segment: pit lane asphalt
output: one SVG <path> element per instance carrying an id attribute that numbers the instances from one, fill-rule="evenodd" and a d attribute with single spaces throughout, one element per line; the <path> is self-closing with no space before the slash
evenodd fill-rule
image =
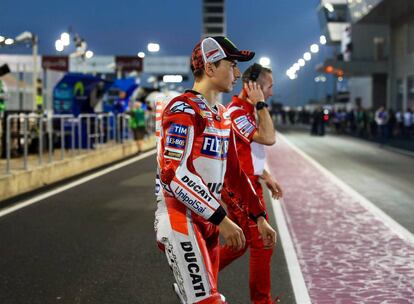
<path id="1" fill-rule="evenodd" d="M 155 203 L 153 194 L 155 170 L 155 156 L 151 156 L 50 197 L 0 218 L 0 304 L 89 303 L 179 303 L 171 287 L 173 279 L 164 255 L 156 246 L 153 226 Z M 249 303 L 248 280 L 248 260 L 246 255 L 220 273 L 219 289 L 231 304 L 238 303 Z M 280 295 L 283 303 L 295 303 L 282 247 L 278 244 L 272 261 L 273 295 Z M 276 226 L 274 220 L 274 215 L 270 212 L 272 226 Z"/>

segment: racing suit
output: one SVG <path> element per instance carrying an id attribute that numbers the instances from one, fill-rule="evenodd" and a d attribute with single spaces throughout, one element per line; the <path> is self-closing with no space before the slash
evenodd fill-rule
<path id="1" fill-rule="evenodd" d="M 226 187 L 223 192 L 223 202 L 227 205 L 228 216 L 243 229 L 246 239 L 246 247 L 239 251 L 233 251 L 223 245 L 220 249 L 220 270 L 245 253 L 249 245 L 250 247 L 250 264 L 249 268 L 250 274 L 249 283 L 251 299 L 255 304 L 267 304 L 272 303 L 270 292 L 271 285 L 270 270 L 270 266 L 273 249 L 265 249 L 263 242 L 255 222 L 248 218 L 248 205 L 244 202 L 243 198 L 234 193 L 230 187 Z M 264 146 L 251 141 L 257 129 L 254 106 L 247 101 L 234 96 L 231 103 L 228 106 L 228 110 L 227 114 L 231 116 L 232 127 L 236 135 L 236 144 L 243 170 L 248 176 L 264 207 L 265 203 L 263 196 L 263 190 L 259 178 L 263 173 L 265 158 Z"/>
<path id="2" fill-rule="evenodd" d="M 169 264 L 173 272 L 184 303 L 223 303 L 217 290 L 217 280 L 219 265 L 219 234 L 218 225 L 227 214 L 220 202 L 223 183 L 233 184 L 238 192 L 244 197 L 249 204 L 250 216 L 255 219 L 264 215 L 264 209 L 248 179 L 239 166 L 230 119 L 225 114 L 226 108 L 221 105 L 210 107 L 202 95 L 192 90 L 169 101 L 162 113 L 158 154 L 158 171 L 162 190 L 159 196 L 156 214 L 155 227 L 158 246 L 165 252 Z"/>

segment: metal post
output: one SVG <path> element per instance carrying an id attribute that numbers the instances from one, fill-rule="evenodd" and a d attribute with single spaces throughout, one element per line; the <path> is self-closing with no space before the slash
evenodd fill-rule
<path id="1" fill-rule="evenodd" d="M 90 139 L 90 116 L 87 116 L 87 148 L 89 151 L 91 142 Z"/>
<path id="2" fill-rule="evenodd" d="M 80 154 L 82 142 L 81 139 L 82 134 L 81 130 L 82 120 L 82 115 L 79 115 L 78 118 L 78 154 Z"/>
<path id="3" fill-rule="evenodd" d="M 64 142 L 64 117 L 60 117 L 60 131 L 61 135 L 60 133 L 61 143 L 61 160 L 65 159 L 64 158 L 65 143 Z"/>
<path id="4" fill-rule="evenodd" d="M 112 138 L 115 142 L 116 140 L 116 119 L 115 115 L 110 116 L 112 117 L 112 123 L 113 121 L 112 130 L 112 134 L 113 138 Z"/>
<path id="5" fill-rule="evenodd" d="M 23 126 L 24 126 L 23 130 L 24 134 L 24 169 L 27 170 L 28 170 L 28 159 L 27 161 L 28 153 L 28 138 L 27 134 L 28 124 L 28 118 L 25 114 L 24 117 L 24 122 Z"/>
<path id="6" fill-rule="evenodd" d="M 100 121 L 100 144 L 103 145 L 104 141 L 104 121 L 105 117 L 103 114 Z"/>
<path id="7" fill-rule="evenodd" d="M 8 116 L 6 122 L 6 159 L 7 157 L 6 164 L 6 173 L 8 174 L 10 173 L 10 169 L 11 147 L 11 120 L 14 118 L 19 118 L 19 115 L 15 114 Z"/>
<path id="8" fill-rule="evenodd" d="M 21 64 L 18 65 L 19 77 L 18 91 L 19 99 L 19 110 L 21 111 L 23 110 L 24 100 L 24 94 L 22 86 L 24 79 L 24 66 Z"/>
<path id="9" fill-rule="evenodd" d="M 116 117 L 116 125 L 117 137 L 116 141 L 118 142 L 122 142 L 120 131 L 120 119 L 121 115 L 119 113 Z"/>
<path id="10" fill-rule="evenodd" d="M 106 120 L 107 124 L 107 142 L 109 145 L 110 137 L 110 120 L 111 114 L 109 113 L 107 117 L 107 122 Z"/>
<path id="11" fill-rule="evenodd" d="M 53 127 L 52 118 L 48 112 L 48 115 L 46 119 L 48 130 L 48 140 L 49 144 L 48 151 L 48 163 L 51 163 L 53 159 L 52 155 L 53 151 Z"/>
<path id="12" fill-rule="evenodd" d="M 9 174 L 10 172 L 10 149 L 10 121 L 13 117 L 13 115 L 11 115 L 7 117 L 6 124 L 6 173 Z"/>
<path id="13" fill-rule="evenodd" d="M 75 126 L 74 128 L 75 124 L 75 118 L 72 118 L 71 121 L 71 147 L 72 153 L 71 151 L 72 157 L 75 153 Z"/>
<path id="14" fill-rule="evenodd" d="M 43 116 L 41 115 L 37 118 L 39 118 L 39 165 L 42 165 L 43 161 Z"/>
<path id="15" fill-rule="evenodd" d="M 94 120 L 94 137 L 93 135 L 94 141 L 94 147 L 97 147 L 97 142 L 98 144 L 99 139 L 98 137 L 100 136 L 99 129 L 99 120 L 97 115 L 95 115 Z"/>
<path id="16" fill-rule="evenodd" d="M 125 113 L 123 117 L 124 119 L 124 130 L 126 130 L 126 136 L 127 134 L 126 138 L 129 140 L 133 139 L 132 138 L 132 134 L 131 131 L 129 127 L 129 124 L 130 116 L 126 114 Z"/>
<path id="17" fill-rule="evenodd" d="M 38 37 L 35 35 L 33 35 L 32 40 L 33 63 L 33 89 L 33 108 L 35 112 L 36 110 L 36 103 L 37 89 L 37 85 L 38 71 L 37 67 L 38 47 Z"/>

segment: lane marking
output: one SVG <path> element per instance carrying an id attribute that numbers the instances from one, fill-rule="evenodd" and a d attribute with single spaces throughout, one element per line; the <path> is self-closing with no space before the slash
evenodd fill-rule
<path id="1" fill-rule="evenodd" d="M 312 304 L 310 298 L 297 256 L 289 230 L 286 222 L 286 218 L 288 215 L 283 209 L 283 199 L 279 200 L 272 197 L 270 189 L 268 189 L 269 196 L 271 203 L 272 209 L 275 216 L 276 223 L 278 231 L 278 239 L 280 239 L 284 253 L 286 262 L 293 291 L 295 297 L 296 303 L 305 304 Z M 271 172 L 266 161 L 265 168 L 268 172 Z"/>
<path id="2" fill-rule="evenodd" d="M 339 187 L 345 192 L 351 196 L 357 201 L 366 209 L 379 219 L 402 239 L 410 243 L 414 244 L 414 235 L 400 224 L 388 215 L 373 203 L 359 193 L 323 166 L 310 156 L 301 150 L 291 142 L 283 135 L 279 133 L 279 135 L 291 148 L 302 156 L 325 175 L 327 178 Z"/>
<path id="3" fill-rule="evenodd" d="M 101 176 L 109 173 L 116 170 L 129 165 L 140 160 L 150 156 L 156 153 L 156 149 L 154 149 L 149 151 L 130 159 L 97 172 L 70 183 L 68 184 L 29 199 L 0 211 L 0 217 L 4 216 L 18 210 L 28 206 L 52 196 L 84 183 Z"/>

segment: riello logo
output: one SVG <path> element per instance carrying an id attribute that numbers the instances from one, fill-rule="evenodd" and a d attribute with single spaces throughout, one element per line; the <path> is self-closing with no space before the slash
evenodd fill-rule
<path id="1" fill-rule="evenodd" d="M 196 256 L 193 250 L 193 247 L 191 242 L 181 242 L 181 246 L 184 252 L 184 258 L 187 263 L 187 268 L 189 272 L 192 281 L 192 285 L 195 292 L 195 296 L 197 297 L 201 297 L 206 295 L 205 287 L 204 286 L 201 275 L 197 274 L 200 272 L 200 267 L 197 260 Z"/>

